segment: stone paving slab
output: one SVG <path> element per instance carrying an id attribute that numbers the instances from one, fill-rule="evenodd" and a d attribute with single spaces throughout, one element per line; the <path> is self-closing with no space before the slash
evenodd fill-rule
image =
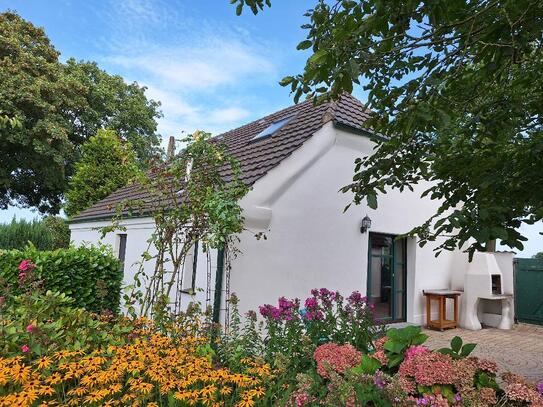
<path id="1" fill-rule="evenodd" d="M 487 328 L 477 331 L 461 329 L 451 329 L 442 332 L 424 329 L 424 331 L 429 337 L 426 343 L 431 349 L 436 349 L 449 346 L 451 339 L 455 336 L 460 336 L 465 343 L 478 343 L 472 355 L 483 358 L 487 358 L 496 361 L 501 373 L 508 371 L 522 375 L 532 382 L 538 383 L 543 381 L 543 326 L 539 326 L 523 324 L 516 324 L 512 330 L 501 330 L 493 328 Z"/>

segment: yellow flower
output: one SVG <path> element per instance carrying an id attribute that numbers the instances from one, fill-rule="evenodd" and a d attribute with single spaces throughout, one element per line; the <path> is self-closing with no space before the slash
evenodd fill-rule
<path id="1" fill-rule="evenodd" d="M 253 399 L 249 397 L 244 397 L 243 399 L 239 401 L 236 405 L 236 407 L 250 407 L 254 406 L 255 403 Z"/>
<path id="2" fill-rule="evenodd" d="M 45 395 L 50 396 L 54 394 L 55 392 L 55 390 L 50 386 L 42 386 L 38 389 L 38 393 L 41 395 Z"/>
<path id="3" fill-rule="evenodd" d="M 54 385 L 60 383 L 62 380 L 62 376 L 61 374 L 57 372 L 53 372 L 50 376 L 45 379 L 45 381 L 47 384 Z"/>
<path id="4" fill-rule="evenodd" d="M 52 364 L 52 360 L 48 357 L 47 356 L 43 356 L 37 361 L 37 365 L 39 369 L 46 369 Z"/>

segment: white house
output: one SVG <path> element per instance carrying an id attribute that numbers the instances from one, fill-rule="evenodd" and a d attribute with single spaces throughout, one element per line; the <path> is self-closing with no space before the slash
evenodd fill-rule
<path id="1" fill-rule="evenodd" d="M 355 290 L 366 293 L 375 304 L 378 315 L 385 319 L 423 323 L 425 312 L 422 291 L 426 289 L 455 288 L 455 281 L 461 280 L 467 264 L 467 255 L 460 251 L 444 252 L 436 259 L 431 245 L 419 248 L 414 237 L 395 241 L 394 236 L 407 232 L 434 213 L 438 203 L 419 197 L 424 185 L 413 192 L 392 191 L 380 197 L 378 210 L 372 210 L 363 205 L 353 206 L 344 214 L 343 210 L 353 197 L 338 190 L 352 181 L 355 158 L 371 154 L 376 142 L 374 136 L 363 127 L 368 114 L 361 102 L 349 95 L 344 95 L 339 101 L 314 107 L 309 101 L 285 109 L 219 136 L 241 163 L 244 181 L 253 188 L 240 202 L 244 210 L 246 231 L 241 234 L 238 247 L 241 253 L 231 260 L 230 279 L 222 279 L 222 292 L 214 293 L 216 277 L 223 272 L 218 254 L 212 256 L 212 264 L 208 265 L 200 251 L 186 266 L 184 282 L 205 290 L 195 296 L 199 301 L 206 301 L 206 288 L 212 280 L 207 296 L 219 299 L 224 309 L 225 289 L 238 295 L 242 312 L 266 303 L 275 303 L 279 296 L 306 298 L 312 288 L 326 287 L 347 294 Z M 130 283 L 135 271 L 135 264 L 147 246 L 146 242 L 155 227 L 149 216 L 124 220 L 125 231 L 108 234 L 102 241 L 111 244 L 125 263 L 125 283 Z M 75 217 L 70 226 L 73 243 L 99 242 L 100 234 L 97 228 L 108 225 L 116 203 L 137 193 L 135 186 L 127 186 Z M 371 228 L 361 231 L 361 221 L 367 215 L 371 220 Z M 257 232 L 264 232 L 267 239 L 255 239 Z"/>

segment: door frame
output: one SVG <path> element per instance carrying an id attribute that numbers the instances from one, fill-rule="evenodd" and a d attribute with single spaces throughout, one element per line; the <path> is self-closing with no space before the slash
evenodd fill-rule
<path id="1" fill-rule="evenodd" d="M 392 256 L 391 295 L 391 318 L 381 318 L 391 323 L 402 322 L 407 322 L 407 271 L 407 239 L 403 237 L 403 258 L 402 260 L 404 277 L 403 275 L 404 286 L 403 290 L 396 290 L 396 268 L 397 264 L 396 253 L 396 245 L 395 243 L 398 236 L 390 233 L 370 232 L 368 234 L 368 249 L 367 280 L 367 284 L 366 294 L 368 299 L 371 300 L 372 276 L 371 278 L 372 254 L 372 236 L 378 235 L 392 238 L 393 240 L 391 258 Z M 401 318 L 393 318 L 396 314 L 396 294 L 401 291 L 403 292 L 402 307 L 403 310 Z"/>

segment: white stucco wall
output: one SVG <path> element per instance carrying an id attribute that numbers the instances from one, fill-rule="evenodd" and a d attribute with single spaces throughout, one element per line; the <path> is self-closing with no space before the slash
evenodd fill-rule
<path id="1" fill-rule="evenodd" d="M 118 256 L 118 234 L 127 234 L 127 237 L 123 286 L 133 285 L 135 275 L 139 269 L 143 252 L 148 251 L 152 256 L 156 254 L 156 249 L 148 243 L 154 229 L 154 222 L 151 217 L 127 219 L 118 224 L 126 229 L 111 232 L 101 238 L 100 228 L 108 225 L 109 221 L 74 223 L 70 224 L 71 238 L 74 245 L 93 244 L 101 243 L 107 245 L 113 250 L 114 254 Z M 208 266 L 212 271 L 216 270 L 216 251 L 211 251 L 209 265 L 207 259 L 207 254 L 203 252 L 200 245 L 198 252 L 198 263 L 195 286 L 197 290 L 195 295 L 181 294 L 181 303 L 185 306 L 191 301 L 197 301 L 204 305 L 206 301 L 207 271 Z M 147 276 L 151 276 L 155 265 L 155 259 L 143 263 Z M 187 264 L 189 269 L 187 275 L 192 275 L 192 262 L 189 257 Z M 187 288 L 188 279 L 184 278 L 183 288 Z M 212 278 L 213 285 L 215 277 L 213 273 Z M 176 298 L 172 294 L 172 302 Z"/>
<path id="2" fill-rule="evenodd" d="M 252 190 L 241 202 L 246 220 L 246 230 L 240 237 L 240 254 L 232 261 L 231 290 L 240 296 L 240 311 L 255 310 L 264 303 L 275 303 L 279 296 L 306 298 L 312 288 L 324 287 L 340 291 L 346 295 L 355 290 L 366 293 L 368 250 L 368 233 L 360 234 L 360 221 L 367 214 L 372 220 L 371 231 L 390 234 L 403 234 L 435 212 L 436 204 L 428 199 L 420 199 L 420 192 L 426 189 L 422 185 L 413 192 L 392 191 L 380 197 L 378 210 L 372 210 L 363 205 L 353 207 L 344 213 L 343 208 L 352 200 L 350 195 L 338 191 L 352 180 L 355 159 L 372 152 L 374 144 L 368 137 L 348 133 L 335 127 L 329 122 L 301 147 L 255 184 Z M 453 276 L 465 268 L 467 256 L 460 252 L 445 252 L 436 259 L 430 245 L 419 249 L 414 238 L 409 238 L 407 245 L 407 321 L 422 323 L 425 312 L 422 289 L 451 288 Z M 125 283 L 130 285 L 142 252 L 147 248 L 147 241 L 153 231 L 153 221 L 149 218 L 125 220 L 127 240 Z M 105 222 L 72 223 L 72 239 L 75 244 L 98 241 L 100 233 L 92 228 L 104 226 Z M 206 290 L 206 258 L 203 253 L 198 256 L 197 287 Z M 102 240 L 116 249 L 116 237 L 114 232 Z M 195 298 L 205 304 L 205 292 L 199 292 Z M 257 240 L 253 235 L 265 231 L 266 239 Z M 216 254 L 211 254 L 212 270 L 216 269 Z M 216 278 L 213 274 L 212 289 Z"/>
<path id="3" fill-rule="evenodd" d="M 312 288 L 324 287 L 338 290 L 344 294 L 357 290 L 366 293 L 368 250 L 368 233 L 360 234 L 360 221 L 367 213 L 372 220 L 371 231 L 392 234 L 405 233 L 435 212 L 436 202 L 420 198 L 421 186 L 414 193 L 393 191 L 379 198 L 379 208 L 373 211 L 364 205 L 354 206 L 343 214 L 343 209 L 351 201 L 351 196 L 337 191 L 352 180 L 355 158 L 372 153 L 374 144 L 369 138 L 345 132 L 328 123 L 290 157 L 256 183 L 253 189 L 242 202 L 246 212 L 248 230 L 242 236 L 240 247 L 241 253 L 234 261 L 232 267 L 232 290 L 239 295 L 241 310 L 256 309 L 263 303 L 275 303 L 279 296 L 306 298 Z M 465 267 L 466 256 L 458 252 L 444 253 L 436 259 L 430 245 L 420 249 L 413 238 L 408 240 L 407 319 L 411 322 L 423 322 L 424 311 L 422 289 L 450 288 L 452 269 Z M 253 236 L 258 231 L 265 231 L 267 240 L 256 240 Z"/>

